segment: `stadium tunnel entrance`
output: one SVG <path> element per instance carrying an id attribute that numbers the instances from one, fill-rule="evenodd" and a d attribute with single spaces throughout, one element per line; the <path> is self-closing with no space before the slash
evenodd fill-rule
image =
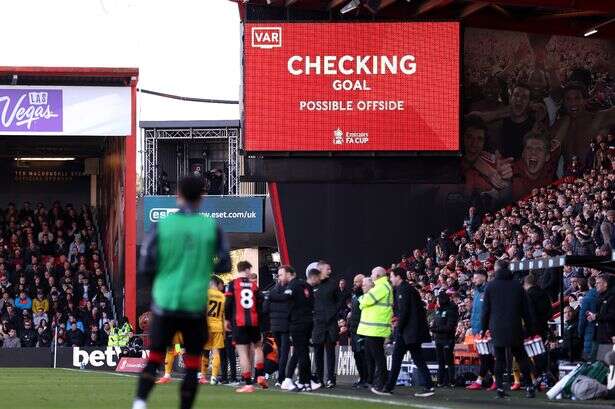
<path id="1" fill-rule="evenodd" d="M 19 211 L 27 201 L 35 209 L 41 202 L 49 211 L 56 201 L 63 207 L 70 203 L 76 209 L 86 206 L 91 208 L 95 228 L 97 245 L 113 298 L 113 308 L 117 316 L 126 316 L 134 323 L 136 312 L 136 216 L 136 96 L 138 69 L 60 68 L 26 68 L 0 67 L 0 187 L 0 202 L 4 207 L 13 202 Z"/>

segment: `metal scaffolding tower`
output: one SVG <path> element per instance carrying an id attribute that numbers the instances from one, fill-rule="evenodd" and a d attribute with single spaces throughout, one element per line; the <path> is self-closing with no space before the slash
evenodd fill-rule
<path id="1" fill-rule="evenodd" d="M 144 152 L 142 156 L 143 174 L 143 195 L 154 195 L 158 194 L 159 177 L 158 166 L 159 140 L 173 140 L 183 144 L 183 152 L 187 152 L 187 147 L 191 140 L 226 140 L 228 145 L 228 178 L 227 183 L 228 189 L 227 194 L 236 196 L 239 192 L 239 162 L 240 130 L 238 121 L 200 121 L 186 122 L 185 125 L 201 125 L 183 127 L 181 121 L 170 121 L 166 122 L 141 122 Z M 187 155 L 183 155 L 182 159 L 177 161 L 177 175 L 187 175 L 189 165 Z M 210 122 L 212 126 L 208 127 Z"/>

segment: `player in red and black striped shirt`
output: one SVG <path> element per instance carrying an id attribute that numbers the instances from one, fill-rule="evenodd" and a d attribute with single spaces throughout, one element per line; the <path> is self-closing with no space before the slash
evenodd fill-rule
<path id="1" fill-rule="evenodd" d="M 267 383 L 264 377 L 264 362 L 261 343 L 260 319 L 262 302 L 262 296 L 251 271 L 252 265 L 246 261 L 242 261 L 237 264 L 237 276 L 227 284 L 225 312 L 227 328 L 231 329 L 234 342 L 239 355 L 240 365 L 245 385 L 236 391 L 242 393 L 255 391 L 252 383 L 252 367 L 256 370 L 257 383 L 263 387 L 267 388 Z"/>

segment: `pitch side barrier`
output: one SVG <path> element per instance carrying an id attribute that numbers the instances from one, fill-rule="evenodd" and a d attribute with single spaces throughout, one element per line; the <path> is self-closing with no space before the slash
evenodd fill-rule
<path id="1" fill-rule="evenodd" d="M 115 371 L 120 363 L 121 347 L 59 347 L 54 351 L 53 347 L 47 348 L 24 348 L 0 349 L 0 368 L 7 367 L 67 368 L 92 370 Z M 337 346 L 336 351 L 336 367 L 338 376 L 359 376 L 356 368 L 352 351 L 349 346 Z M 431 371 L 436 374 L 437 368 L 434 343 L 424 344 L 427 359 Z M 402 370 L 410 376 L 415 368 L 408 353 L 402 364 Z M 180 354 L 174 361 L 174 371 L 181 372 L 184 368 L 182 356 Z M 387 367 L 391 366 L 391 347 L 387 347 Z M 149 351 L 143 350 L 140 359 L 146 359 Z M 313 353 L 309 354 L 313 359 Z M 237 367 L 237 373 L 241 372 Z"/>
<path id="2" fill-rule="evenodd" d="M 615 272 L 615 251 L 612 251 L 611 256 L 583 256 L 565 255 L 514 262 L 510 262 L 510 268 L 512 272 L 521 271 L 528 271 L 552 268 L 558 268 L 566 266 L 579 267 L 585 267 L 597 269 L 609 272 Z"/>

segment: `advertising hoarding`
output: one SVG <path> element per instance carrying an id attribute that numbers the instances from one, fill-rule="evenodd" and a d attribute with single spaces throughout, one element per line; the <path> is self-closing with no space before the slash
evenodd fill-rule
<path id="1" fill-rule="evenodd" d="M 264 229 L 264 197 L 217 196 L 207 196 L 202 199 L 200 212 L 212 218 L 228 233 L 262 233 Z M 175 196 L 146 196 L 143 198 L 144 218 L 144 232 L 148 232 L 153 224 L 170 214 L 178 211 L 177 200 Z"/>
<path id="2" fill-rule="evenodd" d="M 131 87 L 65 86 L 1 86 L 0 91 L 0 135 L 55 135 L 78 136 L 128 136 L 131 132 Z"/>

